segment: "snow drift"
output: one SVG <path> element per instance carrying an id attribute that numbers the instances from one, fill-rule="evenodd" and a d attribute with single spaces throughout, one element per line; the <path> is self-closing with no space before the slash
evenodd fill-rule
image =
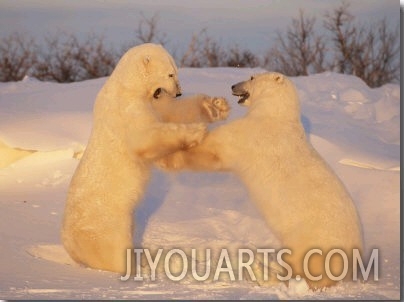
<path id="1" fill-rule="evenodd" d="M 400 292 L 400 86 L 391 84 L 372 90 L 356 77 L 331 73 L 325 73 L 304 77 L 292 78 L 298 89 L 302 107 L 302 120 L 312 143 L 343 181 L 354 199 L 363 227 L 366 256 L 373 249 L 379 249 L 379 281 L 345 282 L 325 291 L 313 293 L 293 283 L 288 287 L 284 284 L 262 288 L 249 281 L 227 282 L 200 282 L 186 278 L 179 282 L 162 279 L 155 281 L 120 281 L 118 275 L 65 264 L 66 260 L 57 248 L 60 244 L 59 231 L 69 182 L 88 139 L 91 127 L 93 101 L 106 79 L 101 79 L 69 84 L 43 83 L 30 78 L 15 83 L 0 83 L 0 201 L 1 275 L 0 290 L 2 299 L 39 299 L 54 298 L 83 299 L 165 299 L 169 298 L 192 299 L 399 299 Z M 135 235 L 136 244 L 146 247 L 216 248 L 242 246 L 279 248 L 278 242 L 253 206 L 243 185 L 233 175 L 226 173 L 189 173 L 167 174 L 155 169 L 145 197 L 136 217 L 139 226 Z M 226 97 L 232 105 L 230 121 L 244 114 L 245 108 L 238 106 L 236 98 L 231 95 L 231 85 L 261 71 L 257 69 L 206 68 L 202 69 L 179 69 L 180 80 L 185 94 L 204 93 Z M 54 257 L 51 261 L 31 256 L 45 252 Z"/>

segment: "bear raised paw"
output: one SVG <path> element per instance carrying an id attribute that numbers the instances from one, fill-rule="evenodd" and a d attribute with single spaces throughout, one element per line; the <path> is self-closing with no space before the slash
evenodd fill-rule
<path id="1" fill-rule="evenodd" d="M 205 108 L 205 115 L 206 115 L 209 122 L 213 122 L 217 121 L 224 120 L 228 117 L 230 109 L 230 107 L 227 102 L 226 99 L 219 97 L 210 97 L 206 96 L 206 99 L 202 101 L 202 107 Z"/>
<path id="2" fill-rule="evenodd" d="M 230 107 L 226 99 L 222 97 L 212 97 L 205 94 L 198 94 L 191 96 L 173 99 L 165 90 L 160 90 L 152 102 L 153 107 L 159 114 L 159 115 L 164 122 L 171 122 L 192 123 L 198 121 L 209 123 L 224 120 L 228 117 L 230 111 Z"/>

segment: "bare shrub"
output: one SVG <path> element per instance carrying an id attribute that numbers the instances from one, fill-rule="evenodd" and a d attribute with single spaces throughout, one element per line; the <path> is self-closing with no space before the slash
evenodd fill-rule
<path id="1" fill-rule="evenodd" d="M 231 67 L 255 67 L 259 66 L 260 62 L 258 57 L 248 50 L 244 50 L 244 51 L 239 50 L 238 46 L 233 46 L 228 52 L 226 58 L 226 64 L 224 65 Z"/>
<path id="2" fill-rule="evenodd" d="M 282 32 L 278 31 L 275 44 L 262 59 L 248 50 L 240 50 L 237 45 L 224 49 L 218 41 L 209 36 L 206 28 L 194 34 L 184 54 L 178 59 L 180 67 L 216 67 L 220 66 L 243 67 L 254 67 L 261 66 L 293 76 L 306 75 L 330 70 L 336 72 L 355 75 L 361 78 L 371 87 L 377 87 L 400 79 L 399 36 L 399 26 L 392 28 L 385 19 L 366 26 L 355 23 L 355 18 L 350 12 L 348 3 L 342 1 L 339 6 L 324 15 L 323 25 L 325 30 L 323 35 L 318 35 L 315 31 L 315 17 L 306 17 L 302 9 L 297 18 L 293 18 L 291 24 Z M 56 35 L 46 37 L 40 49 L 32 38 L 27 38 L 20 34 L 16 33 L 0 40 L 0 81 L 18 81 L 28 74 L 45 81 L 71 82 L 107 76 L 111 73 L 119 58 L 130 46 L 123 48 L 118 54 L 110 47 L 106 47 L 103 37 L 94 34 L 82 39 L 59 31 Z M 135 31 L 135 42 L 129 46 L 151 42 L 166 45 L 168 41 L 166 34 L 159 31 L 158 25 L 159 17 L 157 13 L 148 18 L 141 12 L 141 18 Z"/>
<path id="3" fill-rule="evenodd" d="M 159 15 L 155 13 L 155 14 L 150 17 L 146 17 L 142 12 L 141 14 L 141 18 L 136 29 L 135 34 L 137 42 L 142 43 L 157 43 L 163 45 L 167 43 L 166 33 L 159 33 L 158 27 Z"/>
<path id="4" fill-rule="evenodd" d="M 397 39 L 400 33 L 398 25 L 394 30 L 389 30 L 385 18 L 373 26 L 374 28 L 369 30 L 367 37 L 367 45 L 371 45 L 371 47 L 365 47 L 366 54 L 362 57 L 370 59 L 362 59 L 361 55 L 359 62 L 354 64 L 358 66 L 357 71 L 362 71 L 364 73 L 356 72 L 356 75 L 362 78 L 371 87 L 378 87 L 384 84 L 400 80 L 400 62 L 398 58 L 400 51 L 399 39 Z M 377 37 L 372 33 L 378 33 Z"/>
<path id="5" fill-rule="evenodd" d="M 398 28 L 394 30 L 390 29 L 385 19 L 366 26 L 354 23 L 355 17 L 349 12 L 349 3 L 343 2 L 332 11 L 325 14 L 323 24 L 329 36 L 319 36 L 314 32 L 315 18 L 306 18 L 301 9 L 298 18 L 292 19 L 292 23 L 285 32 L 278 32 L 275 46 L 271 48 L 264 60 L 264 65 L 269 69 L 279 71 L 291 76 L 307 75 L 328 70 L 340 73 L 357 75 L 371 87 L 376 87 L 399 79 L 399 41 L 397 37 L 399 33 Z"/>
<path id="6" fill-rule="evenodd" d="M 330 32 L 331 40 L 334 45 L 334 55 L 331 64 L 329 64 L 329 68 L 340 73 L 344 73 L 353 74 L 353 69 L 351 56 L 358 50 L 359 41 L 358 37 L 364 34 L 357 28 L 353 25 L 354 16 L 349 12 L 348 8 L 349 4 L 344 3 L 335 9 L 330 13 L 326 13 L 325 16 L 324 27 Z"/>
<path id="7" fill-rule="evenodd" d="M 194 34 L 188 47 L 185 53 L 180 60 L 180 66 L 185 67 L 214 67 L 223 66 L 225 60 L 226 54 L 217 41 L 208 36 L 206 29 L 202 29 L 198 34 Z"/>
<path id="8" fill-rule="evenodd" d="M 307 75 L 314 72 L 315 73 L 324 71 L 325 44 L 323 39 L 321 36 L 317 36 L 314 31 L 315 19 L 314 17 L 310 18 L 305 17 L 303 10 L 299 10 L 299 17 L 292 19 L 292 24 L 287 29 L 286 34 L 278 31 L 275 46 L 271 48 L 265 59 L 264 64 L 273 70 L 279 71 L 291 76 Z"/>
<path id="9" fill-rule="evenodd" d="M 22 80 L 24 76 L 30 73 L 32 67 L 36 61 L 36 46 L 32 38 L 28 38 L 18 33 L 14 33 L 0 40 L 0 82 L 17 81 Z"/>
<path id="10" fill-rule="evenodd" d="M 38 57 L 38 61 L 35 67 L 34 76 L 40 80 L 60 82 L 72 82 L 80 80 L 80 70 L 77 64 L 76 58 L 79 52 L 79 44 L 77 38 L 71 35 L 68 35 L 64 33 L 59 33 L 53 36 L 45 38 L 45 45 L 39 52 Z"/>
<path id="11" fill-rule="evenodd" d="M 108 76 L 111 74 L 118 60 L 118 56 L 112 48 L 107 48 L 104 42 L 104 38 L 93 34 L 89 36 L 86 40 L 78 45 L 78 52 L 76 55 L 76 61 L 80 68 L 81 73 L 79 77 L 83 80 Z"/>
<path id="12" fill-rule="evenodd" d="M 34 76 L 41 80 L 48 81 L 63 82 L 72 82 L 101 77 L 110 75 L 117 61 L 117 57 L 113 50 L 107 49 L 104 44 L 102 37 L 94 35 L 89 36 L 81 43 L 77 37 L 63 33 L 57 33 L 56 35 L 46 38 L 44 48 L 40 50 L 38 57 L 38 61 L 35 67 Z"/>
<path id="13" fill-rule="evenodd" d="M 330 33 L 332 42 L 334 46 L 334 59 L 329 66 L 329 69 L 340 73 L 353 74 L 361 78 L 371 87 L 378 87 L 382 85 L 399 79 L 399 61 L 397 57 L 400 49 L 398 36 L 399 32 L 398 26 L 395 30 L 389 29 L 386 20 L 382 19 L 370 26 L 360 26 L 353 23 L 355 18 L 349 11 L 349 3 L 343 2 L 340 6 L 325 15 L 326 19 L 324 22 L 325 27 Z"/>
<path id="14" fill-rule="evenodd" d="M 156 13 L 149 17 L 145 16 L 142 11 L 140 14 L 140 20 L 138 23 L 137 27 L 134 32 L 134 37 L 133 41 L 129 43 L 125 43 L 120 47 L 120 51 L 117 53 L 117 57 L 121 57 L 125 52 L 134 46 L 145 43 L 153 43 L 160 44 L 164 46 L 168 43 L 168 40 L 165 32 L 161 33 L 158 27 L 159 15 Z"/>

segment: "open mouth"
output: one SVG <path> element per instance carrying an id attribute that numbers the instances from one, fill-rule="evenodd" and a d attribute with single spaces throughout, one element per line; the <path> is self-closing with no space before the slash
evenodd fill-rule
<path id="1" fill-rule="evenodd" d="M 242 104 L 247 100 L 250 95 L 248 92 L 234 92 L 234 90 L 232 94 L 239 97 L 238 104 Z"/>
<path id="2" fill-rule="evenodd" d="M 153 96 L 154 99 L 158 99 L 162 96 L 165 95 L 169 95 L 169 93 L 163 88 L 157 88 L 154 93 Z M 177 92 L 175 96 L 176 97 L 178 97 L 182 95 L 182 93 L 181 92 Z"/>

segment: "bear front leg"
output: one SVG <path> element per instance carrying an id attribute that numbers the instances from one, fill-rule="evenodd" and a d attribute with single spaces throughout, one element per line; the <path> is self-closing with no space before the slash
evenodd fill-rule
<path id="1" fill-rule="evenodd" d="M 154 160 L 179 150 L 184 150 L 198 145 L 203 139 L 207 133 L 206 125 L 201 123 L 189 124 L 161 123 L 156 123 L 155 125 L 148 129 L 141 135 L 142 139 L 140 142 L 138 137 L 132 138 L 135 145 L 140 145 L 134 151 L 142 158 L 150 160 Z"/>

